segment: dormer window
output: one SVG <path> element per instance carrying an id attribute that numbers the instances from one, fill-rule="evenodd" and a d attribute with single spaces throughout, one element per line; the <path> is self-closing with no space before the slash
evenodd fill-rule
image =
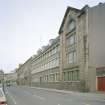
<path id="1" fill-rule="evenodd" d="M 70 20 L 68 24 L 68 30 L 71 31 L 74 29 L 75 29 L 76 25 L 75 21 L 74 20 Z"/>

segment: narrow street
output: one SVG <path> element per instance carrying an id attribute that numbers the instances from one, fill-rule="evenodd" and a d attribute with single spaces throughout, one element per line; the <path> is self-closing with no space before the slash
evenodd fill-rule
<path id="1" fill-rule="evenodd" d="M 12 87 L 8 87 L 6 90 L 7 95 L 8 105 L 105 105 L 105 95 L 103 94 L 87 93 L 66 93 L 54 92 L 41 89 L 39 89 L 26 87 L 10 86 Z"/>

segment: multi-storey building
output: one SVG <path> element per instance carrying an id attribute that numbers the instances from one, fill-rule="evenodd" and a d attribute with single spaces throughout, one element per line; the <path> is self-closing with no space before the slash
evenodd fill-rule
<path id="1" fill-rule="evenodd" d="M 17 73 L 15 72 L 11 72 L 13 73 L 8 73 L 4 74 L 4 79 L 5 83 L 7 83 L 8 85 L 8 83 L 12 85 L 15 84 L 16 84 L 17 80 Z"/>
<path id="2" fill-rule="evenodd" d="M 64 81 L 64 82 L 68 81 L 72 82 L 70 84 L 71 86 L 69 87 L 74 89 L 74 88 L 78 87 L 83 90 L 83 88 L 87 90 L 93 91 L 96 87 L 95 82 L 96 78 L 95 74 L 97 65 L 98 66 L 104 64 L 102 61 L 101 56 L 103 55 L 104 56 L 103 52 L 105 48 L 102 48 L 101 46 L 104 41 L 103 40 L 105 37 L 103 34 L 105 34 L 105 32 L 103 28 L 102 28 L 103 25 L 104 28 L 105 25 L 101 22 L 104 21 L 105 16 L 104 13 L 105 8 L 105 4 L 99 4 L 98 6 L 92 7 L 85 6 L 84 8 L 80 10 L 70 7 L 67 8 L 65 15 L 63 20 L 59 31 L 61 44 L 61 60 L 62 58 L 61 66 L 62 64 L 60 71 L 61 69 L 61 75 Z M 98 22 L 99 23 L 102 25 L 102 26 L 99 26 Z M 101 42 L 96 42 L 99 41 Z M 96 48 L 99 47 L 98 49 Z M 101 53 L 102 55 L 100 55 Z M 100 51 L 100 54 L 99 53 Z"/>
<path id="3" fill-rule="evenodd" d="M 92 7 L 87 6 L 87 5 L 81 9 L 71 8 L 73 7 L 68 7 L 66 11 L 61 25 L 59 31 L 59 36 L 55 39 L 47 46 L 42 48 L 43 49 L 38 50 L 38 54 L 32 57 L 30 65 L 31 72 L 29 78 L 31 77 L 31 85 L 34 86 L 49 87 L 54 88 L 65 89 L 74 90 L 91 91 L 95 91 L 96 89 L 96 68 L 105 66 L 105 49 L 104 45 L 105 35 L 105 28 L 104 30 L 105 24 L 105 4 L 100 3 L 99 5 Z M 22 76 L 22 73 L 20 72 L 20 76 Z M 23 71 L 22 70 L 20 66 L 20 68 L 21 70 L 18 71 Z M 25 76 L 24 74 L 22 78 Z M 26 65 L 25 63 L 24 66 Z"/>
<path id="4" fill-rule="evenodd" d="M 38 86 L 40 85 L 49 87 L 48 86 L 48 84 L 50 88 L 51 87 L 53 86 L 54 88 L 55 85 L 51 83 L 55 83 L 59 81 L 59 75 L 60 75 L 59 71 L 59 67 L 60 53 L 60 41 L 58 36 L 56 39 L 51 39 L 48 46 L 43 46 L 42 49 L 38 50 L 38 54 L 35 56 L 33 56 L 33 59 L 31 63 L 31 76 L 32 74 L 31 79 L 32 85 L 36 85 L 34 86 L 38 85 Z"/>
<path id="5" fill-rule="evenodd" d="M 19 68 L 16 70 L 17 76 L 17 84 L 20 85 L 26 85 L 30 86 L 31 84 L 31 61 L 32 57 L 31 57 L 23 64 L 19 64 Z"/>

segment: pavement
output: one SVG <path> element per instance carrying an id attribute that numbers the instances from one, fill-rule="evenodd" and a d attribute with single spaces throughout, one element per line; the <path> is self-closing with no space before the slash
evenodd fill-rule
<path id="1" fill-rule="evenodd" d="M 69 91 L 61 90 L 52 89 L 38 88 L 34 87 L 20 86 L 11 86 L 6 89 L 7 99 L 8 105 L 105 105 L 105 94 L 89 93 L 82 93 Z"/>

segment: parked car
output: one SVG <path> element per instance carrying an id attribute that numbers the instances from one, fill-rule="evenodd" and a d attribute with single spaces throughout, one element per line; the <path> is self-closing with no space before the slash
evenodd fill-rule
<path id="1" fill-rule="evenodd" d="M 0 105 L 7 105 L 6 97 L 5 96 L 4 92 L 2 88 L 0 88 Z"/>

